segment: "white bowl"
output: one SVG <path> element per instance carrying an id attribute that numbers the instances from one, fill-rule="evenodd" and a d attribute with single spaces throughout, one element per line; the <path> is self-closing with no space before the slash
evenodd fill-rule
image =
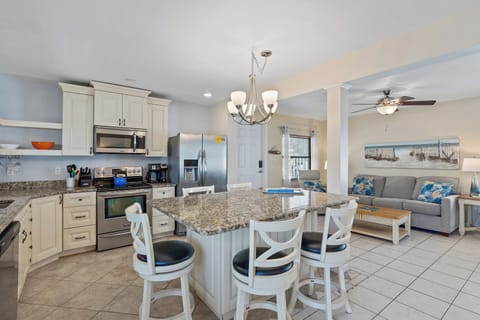
<path id="1" fill-rule="evenodd" d="M 3 149 L 17 149 L 19 146 L 19 144 L 0 144 L 0 148 Z"/>

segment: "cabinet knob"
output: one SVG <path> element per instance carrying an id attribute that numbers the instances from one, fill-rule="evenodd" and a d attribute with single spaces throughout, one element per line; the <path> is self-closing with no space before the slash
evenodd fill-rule
<path id="1" fill-rule="evenodd" d="M 119 117 L 118 121 L 118 125 L 121 126 L 121 119 Z"/>
<path id="2" fill-rule="evenodd" d="M 123 119 L 123 126 L 126 126 L 126 121 L 127 120 Z"/>
<path id="3" fill-rule="evenodd" d="M 90 147 L 90 153 L 92 156 L 93 152 L 93 147 Z"/>

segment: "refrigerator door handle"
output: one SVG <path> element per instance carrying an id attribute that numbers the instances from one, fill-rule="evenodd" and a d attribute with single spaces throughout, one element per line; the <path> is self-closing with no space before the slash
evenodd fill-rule
<path id="1" fill-rule="evenodd" d="M 198 153 L 197 160 L 198 170 L 198 174 L 200 182 L 199 186 L 203 186 L 204 182 L 203 171 L 203 151 L 201 148 Z"/>
<path id="2" fill-rule="evenodd" d="M 207 167 L 206 156 L 206 152 L 204 148 L 202 155 L 202 159 L 203 161 L 202 166 L 203 178 L 202 176 L 203 182 L 202 180 L 202 185 L 204 185 L 206 180 L 205 177 L 205 176 L 207 173 Z"/>

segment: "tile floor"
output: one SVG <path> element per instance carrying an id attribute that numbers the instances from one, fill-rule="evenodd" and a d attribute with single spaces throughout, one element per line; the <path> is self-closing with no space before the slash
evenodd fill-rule
<path id="1" fill-rule="evenodd" d="M 349 315 L 340 310 L 334 313 L 334 319 L 419 320 L 439 319 L 471 320 L 480 318 L 480 233 L 471 232 L 462 237 L 456 232 L 448 237 L 421 231 L 413 230 L 412 236 L 402 240 L 398 247 L 388 242 L 353 234 L 351 244 L 350 279 L 347 284 L 354 314 Z M 130 320 L 137 319 L 143 284 L 131 267 L 132 247 L 127 247 L 100 253 L 94 252 L 63 258 L 29 274 L 20 300 L 18 320 L 62 319 L 77 320 Z M 179 298 L 168 298 L 156 302 L 151 313 L 155 316 L 168 316 L 180 311 L 181 306 Z M 294 320 L 311 320 L 324 319 L 324 313 L 310 308 L 303 308 L 299 302 L 293 316 Z M 206 305 L 196 298 L 196 306 L 193 319 L 217 319 Z M 275 318 L 275 313 L 256 310 L 249 313 L 248 319 L 260 319 Z M 180 286 L 178 281 L 160 284 L 164 287 Z"/>

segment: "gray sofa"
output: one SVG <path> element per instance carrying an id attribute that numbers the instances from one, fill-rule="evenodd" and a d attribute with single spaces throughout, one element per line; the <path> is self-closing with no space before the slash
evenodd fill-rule
<path id="1" fill-rule="evenodd" d="M 403 209 L 412 211 L 411 221 L 413 227 L 449 234 L 455 230 L 458 226 L 458 206 L 457 199 L 459 191 L 459 179 L 454 177 L 428 176 L 421 177 L 405 176 L 393 176 L 389 177 L 374 175 L 357 175 L 360 176 L 374 177 L 374 196 L 358 195 L 353 195 L 359 197 L 359 203 L 369 205 L 383 207 Z M 416 200 L 424 183 L 427 180 L 453 184 L 451 195 L 443 198 L 440 204 Z"/>

